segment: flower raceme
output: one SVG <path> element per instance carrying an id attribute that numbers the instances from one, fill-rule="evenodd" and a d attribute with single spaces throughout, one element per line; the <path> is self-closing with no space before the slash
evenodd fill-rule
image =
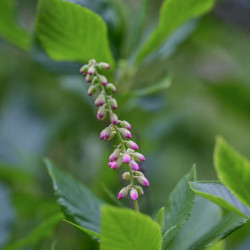
<path id="1" fill-rule="evenodd" d="M 118 195 L 118 200 L 126 197 L 129 193 L 132 200 L 136 201 L 139 195 L 144 195 L 143 189 L 139 186 L 135 185 L 135 179 L 141 186 L 149 186 L 149 182 L 145 177 L 142 172 L 139 171 L 139 166 L 136 161 L 145 161 L 145 157 L 141 154 L 134 151 L 139 149 L 139 146 L 131 140 L 126 140 L 132 138 L 131 131 L 131 124 L 128 122 L 119 120 L 118 116 L 114 112 L 118 106 L 116 99 L 112 97 L 112 94 L 116 92 L 116 88 L 112 83 L 108 83 L 107 78 L 98 72 L 102 69 L 108 69 L 110 68 L 109 64 L 103 62 L 97 63 L 93 58 L 89 62 L 80 69 L 80 73 L 85 77 L 86 82 L 91 84 L 88 90 L 88 95 L 91 96 L 96 94 L 95 104 L 98 108 L 97 113 L 97 119 L 100 121 L 104 120 L 108 115 L 109 119 L 109 126 L 104 129 L 100 134 L 100 139 L 105 140 L 110 140 L 116 136 L 119 142 L 115 149 L 109 157 L 109 166 L 113 169 L 120 168 L 123 162 L 128 165 L 129 172 L 125 172 L 121 177 L 125 180 L 130 180 L 131 184 L 121 189 Z M 138 206 L 135 202 L 135 209 L 138 210 Z"/>

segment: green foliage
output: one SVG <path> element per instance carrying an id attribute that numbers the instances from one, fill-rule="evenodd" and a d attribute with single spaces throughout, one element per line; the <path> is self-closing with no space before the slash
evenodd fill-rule
<path id="1" fill-rule="evenodd" d="M 218 21 L 212 14 L 204 19 L 193 19 L 207 12 L 214 5 L 214 0 L 165 0 L 161 9 L 159 25 L 140 50 L 136 45 L 144 32 L 148 33 L 157 14 L 148 0 L 142 1 L 144 5 L 139 6 L 137 1 L 91 0 L 39 0 L 36 22 L 36 36 L 44 49 L 53 60 L 60 61 L 70 61 L 85 62 L 94 56 L 97 60 L 107 61 L 114 67 L 114 60 L 109 47 L 120 65 L 114 75 L 114 83 L 119 84 L 119 105 L 124 107 L 120 116 L 133 121 L 146 154 L 151 154 L 155 164 L 147 164 L 147 170 L 151 183 L 158 183 L 144 196 L 145 202 L 141 203 L 141 211 L 159 211 L 154 221 L 146 215 L 136 213 L 131 210 L 104 206 L 101 214 L 101 207 L 104 203 L 79 182 L 57 169 L 50 161 L 46 161 L 60 205 L 68 223 L 98 240 L 102 240 L 101 249 L 160 249 L 163 237 L 163 249 L 203 249 L 212 243 L 223 249 L 217 242 L 245 223 L 247 219 L 240 215 L 249 216 L 249 162 L 236 153 L 223 140 L 218 139 L 215 154 L 215 165 L 222 183 L 214 182 L 208 183 L 196 182 L 194 169 L 184 177 L 171 194 L 166 208 L 157 209 L 156 204 L 162 204 L 166 199 L 166 194 L 187 165 L 197 160 L 200 164 L 199 170 L 202 176 L 212 175 L 210 158 L 205 158 L 215 133 L 222 131 L 242 149 L 247 148 L 249 141 L 246 135 L 249 129 L 249 100 L 248 96 L 249 58 L 246 52 L 249 46 L 249 35 L 227 27 L 222 18 Z M 127 200 L 117 200 L 114 190 L 118 191 L 121 186 L 114 173 L 103 166 L 107 163 L 103 156 L 110 151 L 97 140 L 96 132 L 100 130 L 100 125 L 96 123 L 83 87 L 78 79 L 78 65 L 67 62 L 58 63 L 44 57 L 42 48 L 35 48 L 27 55 L 3 44 L 3 50 L 0 43 L 0 62 L 1 98 L 1 107 L 8 115 L 9 125 L 1 121 L 0 138 L 1 157 L 10 162 L 19 162 L 14 151 L 21 148 L 27 151 L 25 141 L 35 141 L 32 131 L 38 120 L 45 124 L 46 137 L 35 130 L 40 139 L 50 143 L 35 142 L 34 152 L 42 152 L 47 155 L 51 155 L 85 180 L 91 179 L 99 192 L 108 196 L 116 206 L 126 205 Z M 20 168 L 7 164 L 0 164 L 0 177 L 7 185 L 11 185 L 10 199 L 16 212 L 16 219 L 10 228 L 11 220 L 5 220 L 1 228 L 12 230 L 9 249 L 49 249 L 52 241 L 43 239 L 52 236 L 54 227 L 64 218 L 58 212 L 59 206 L 48 195 L 48 180 L 30 158 L 31 165 L 27 168 Z M 15 9 L 14 0 L 0 0 L 0 36 L 24 50 L 30 48 L 30 36 L 14 16 Z M 97 249 L 97 242 L 62 223 L 58 231 L 52 249 Z M 33 12 L 19 4 L 18 13 L 23 15 L 28 26 L 32 27 L 34 17 Z M 169 57 L 188 36 L 189 38 L 174 59 Z M 134 57 L 139 65 L 146 58 L 148 63 L 135 68 L 132 62 Z M 223 218 L 221 209 L 209 200 L 230 211 Z M 18 134 L 13 133 L 13 117 L 17 120 Z M 11 205 L 2 199 L 1 208 L 8 210 Z M 208 200 L 197 198 L 189 187 L 189 183 L 194 192 Z M 32 116 L 29 126 L 22 122 Z M 237 242 L 245 238 L 241 230 Z M 199 21 L 201 26 L 190 37 Z M 14 115 L 11 110 L 12 105 L 18 108 Z M 20 108 L 29 108 L 28 116 Z M 137 14 L 131 5 L 140 7 Z M 42 222 L 40 226 L 30 233 L 31 229 Z M 11 148 L 9 141 L 13 141 L 15 150 Z M 129 9 L 126 21 L 123 14 Z M 41 68 L 37 61 L 46 63 Z M 135 55 L 134 48 L 138 48 L 139 54 Z M 63 75 L 70 72 L 76 76 Z M 98 185 L 104 181 L 108 186 Z M 58 74 L 49 74 L 56 69 Z M 25 98 L 25 104 L 18 101 Z M 5 141 L 6 134 L 11 139 Z M 27 126 L 27 132 L 22 130 Z M 83 5 L 92 10 L 79 6 Z"/>
<path id="2" fill-rule="evenodd" d="M 247 220 L 243 217 L 237 214 L 233 213 L 229 213 L 223 218 L 219 221 L 218 220 L 217 224 L 202 236 L 194 243 L 192 245 L 190 249 L 194 250 L 199 249 L 204 249 L 204 247 L 208 246 L 219 240 L 223 239 L 224 238 L 237 229 L 245 224 Z"/>
<path id="3" fill-rule="evenodd" d="M 160 228 L 162 228 L 165 215 L 164 216 L 165 208 L 166 207 L 162 207 L 158 212 L 155 220 L 160 226 Z"/>
<path id="4" fill-rule="evenodd" d="M 60 0 L 40 0 L 38 10 L 36 25 L 37 36 L 43 47 L 52 59 L 59 61 L 73 61 L 86 62 L 90 59 L 94 58 L 99 61 L 104 61 L 109 63 L 114 67 L 114 61 L 109 46 L 107 35 L 107 28 L 100 16 L 86 8 L 84 8 L 76 4 Z"/>
<path id="5" fill-rule="evenodd" d="M 195 195 L 191 190 L 189 186 L 189 181 L 196 181 L 196 170 L 194 166 L 189 173 L 182 179 L 180 181 L 170 195 L 167 208 L 162 231 L 163 235 L 163 249 L 165 249 L 169 243 L 176 235 L 188 219 L 192 211 Z"/>
<path id="6" fill-rule="evenodd" d="M 6 181 L 6 182 L 16 186 L 21 185 L 24 183 L 27 185 L 31 185 L 33 181 L 33 176 L 27 171 L 26 171 L 20 167 L 19 167 L 12 165 L 6 163 L 0 162 L 0 176 L 2 180 Z"/>
<path id="7" fill-rule="evenodd" d="M 214 160 L 215 168 L 217 172 L 219 178 L 240 201 L 250 207 L 250 162 L 235 151 L 221 138 L 218 136 L 214 153 Z"/>
<path id="8" fill-rule="evenodd" d="M 98 198 L 82 184 L 74 179 L 70 176 L 64 173 L 54 166 L 54 165 L 50 160 L 46 159 L 45 162 L 47 166 L 50 175 L 53 181 L 53 186 L 57 196 L 58 196 L 58 201 L 65 215 L 70 221 L 79 225 L 87 229 L 86 232 L 89 230 L 99 234 L 100 230 L 100 207 L 105 203 Z M 93 233 L 90 234 L 93 235 Z"/>
<path id="9" fill-rule="evenodd" d="M 43 239 L 46 238 L 50 237 L 53 235 L 54 229 L 57 224 L 62 221 L 63 217 L 64 216 L 60 213 L 59 213 L 50 217 L 40 225 L 36 228 L 27 236 L 3 248 L 5 250 L 9 250 L 20 249 L 24 247 L 31 246 L 35 247 L 35 245 Z"/>
<path id="10" fill-rule="evenodd" d="M 93 231 L 89 230 L 86 228 L 80 226 L 76 224 L 66 220 L 63 220 L 66 222 L 70 224 L 81 231 L 85 232 L 86 233 L 87 233 L 92 236 L 100 239 L 101 237 L 101 235 Z"/>
<path id="11" fill-rule="evenodd" d="M 209 11 L 213 7 L 215 0 L 206 0 L 202 1 L 198 0 L 192 0 L 188 1 L 184 0 L 165 0 L 161 8 L 159 24 L 158 25 L 144 45 L 140 50 L 137 57 L 137 65 L 147 56 L 160 45 L 161 45 L 165 38 L 168 36 L 181 25 L 188 21 L 189 19 L 193 18 L 198 17 Z"/>
<path id="12" fill-rule="evenodd" d="M 230 191 L 230 190 L 221 183 L 217 182 L 191 182 L 190 185 L 191 189 L 197 194 L 215 203 L 228 210 L 239 214 L 246 217 L 250 217 L 250 209 L 239 201 Z"/>
<path id="13" fill-rule="evenodd" d="M 189 250 L 201 249 L 224 237 L 231 232 L 240 226 L 245 223 L 246 219 L 238 215 L 233 213 L 228 215 L 224 218 L 222 218 L 222 212 L 220 208 L 216 205 L 208 201 L 203 198 L 197 196 L 195 200 L 195 204 L 191 215 L 188 221 L 182 228 L 177 235 L 173 241 L 172 241 L 167 249 L 176 250 L 180 250 L 191 249 Z"/>
<path id="14" fill-rule="evenodd" d="M 154 85 L 150 85 L 149 87 L 144 87 L 143 89 L 135 90 L 131 93 L 136 97 L 139 97 L 149 95 L 151 95 L 165 90 L 171 86 L 171 81 L 169 75 L 168 75 L 164 77 L 160 80 L 161 81 L 155 83 Z"/>
<path id="15" fill-rule="evenodd" d="M 15 10 L 16 12 L 15 5 L 15 0 L 1 0 L 0 3 L 0 35 L 11 43 L 24 50 L 28 50 L 30 46 L 31 39 L 29 33 L 22 27 L 19 24 L 15 19 L 14 16 Z"/>
<path id="16" fill-rule="evenodd" d="M 129 209 L 110 207 L 112 206 L 104 206 L 102 209 L 102 235 L 101 250 L 132 250 L 130 249 L 139 250 L 159 250 L 161 247 L 161 231 L 158 223 L 154 222 L 150 217 L 133 211 Z"/>

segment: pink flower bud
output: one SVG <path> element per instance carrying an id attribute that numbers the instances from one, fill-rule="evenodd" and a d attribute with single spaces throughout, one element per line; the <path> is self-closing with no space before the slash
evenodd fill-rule
<path id="1" fill-rule="evenodd" d="M 99 79 L 103 86 L 106 86 L 108 82 L 106 77 L 102 75 L 99 75 Z"/>
<path id="2" fill-rule="evenodd" d="M 119 124 L 118 123 L 118 118 L 116 114 L 114 113 L 112 113 L 110 119 L 111 119 L 111 123 L 115 125 Z"/>
<path id="3" fill-rule="evenodd" d="M 129 165 L 129 166 L 131 169 L 136 171 L 139 170 L 139 166 L 135 161 L 131 161 Z"/>
<path id="4" fill-rule="evenodd" d="M 136 178 L 138 179 L 137 180 L 141 185 L 149 187 L 147 186 L 149 186 L 149 182 L 144 176 L 140 176 Z"/>
<path id="5" fill-rule="evenodd" d="M 83 65 L 80 70 L 81 75 L 82 74 L 86 74 L 88 69 L 88 65 Z"/>
<path id="6" fill-rule="evenodd" d="M 145 161 L 146 160 L 144 156 L 141 154 L 136 152 L 136 153 L 133 154 L 134 158 L 138 161 Z"/>
<path id="7" fill-rule="evenodd" d="M 95 105 L 98 106 L 102 106 L 105 102 L 105 97 L 102 93 L 100 94 L 99 94 L 95 101 Z"/>
<path id="8" fill-rule="evenodd" d="M 126 143 L 127 147 L 128 147 L 134 150 L 138 150 L 139 148 L 139 146 L 134 142 L 130 140 L 131 141 L 126 141 Z"/>
<path id="9" fill-rule="evenodd" d="M 132 126 L 131 128 L 130 122 L 129 124 L 127 121 L 123 121 L 120 123 L 123 128 L 127 128 L 125 129 L 131 130 Z"/>
<path id="10" fill-rule="evenodd" d="M 102 69 L 110 69 L 110 65 L 108 63 L 100 62 L 98 65 L 99 68 Z"/>
<path id="11" fill-rule="evenodd" d="M 128 139 L 132 138 L 132 135 L 131 134 L 127 129 L 123 128 L 119 128 L 120 133 L 121 131 L 122 136 Z"/>
<path id="12" fill-rule="evenodd" d="M 119 159 L 116 161 L 111 162 L 110 166 L 112 170 L 113 169 L 116 169 L 120 167 L 122 163 L 122 161 L 123 160 Z"/>
<path id="13" fill-rule="evenodd" d="M 112 162 L 110 166 L 112 170 L 113 169 L 117 169 L 118 168 L 118 164 L 115 160 L 114 162 Z"/>
<path id="14" fill-rule="evenodd" d="M 134 188 L 132 188 L 130 192 L 130 196 L 132 200 L 137 200 L 138 198 L 138 193 L 136 189 Z"/>
<path id="15" fill-rule="evenodd" d="M 118 105 L 116 100 L 113 98 L 111 98 L 110 101 L 111 108 L 114 110 L 117 109 Z"/>
<path id="16" fill-rule="evenodd" d="M 109 127 L 105 128 L 100 134 L 100 139 L 107 140 L 108 140 L 112 133 L 112 129 Z"/>
<path id="17" fill-rule="evenodd" d="M 126 188 L 121 189 L 119 193 L 118 194 L 118 199 L 122 199 L 126 197 L 128 193 L 129 190 L 128 187 L 124 187 Z"/>
<path id="18" fill-rule="evenodd" d="M 91 85 L 88 90 L 88 92 L 87 92 L 89 96 L 92 96 L 95 92 L 96 91 L 96 87 L 92 85 Z"/>
<path id="19" fill-rule="evenodd" d="M 120 154 L 120 149 L 115 149 L 113 153 L 110 155 L 109 160 L 112 161 L 110 162 L 115 161 L 119 158 Z"/>
<path id="20" fill-rule="evenodd" d="M 109 166 L 111 167 L 112 163 L 113 162 L 109 162 L 108 165 Z"/>
<path id="21" fill-rule="evenodd" d="M 100 122 L 101 121 L 105 118 L 106 114 L 106 110 L 103 106 L 99 108 L 97 114 L 97 118 Z"/>
<path id="22" fill-rule="evenodd" d="M 86 79 L 85 77 L 86 82 L 90 83 L 91 82 L 93 77 L 91 76 L 93 75 L 87 74 Z"/>
<path id="23" fill-rule="evenodd" d="M 113 131 L 108 139 L 109 140 L 110 140 L 117 134 L 115 133 L 117 132 Z"/>
<path id="24" fill-rule="evenodd" d="M 124 153 L 123 156 L 123 162 L 128 163 L 130 163 L 131 159 L 129 154 L 128 153 Z"/>
<path id="25" fill-rule="evenodd" d="M 143 189 L 139 186 L 135 186 L 135 187 L 137 191 L 140 196 L 144 195 L 144 193 Z"/>
<path id="26" fill-rule="evenodd" d="M 124 172 L 122 175 L 122 179 L 125 180 L 129 180 L 130 178 L 130 173 L 128 172 Z"/>
<path id="27" fill-rule="evenodd" d="M 95 67 L 93 65 L 91 66 L 90 66 L 87 72 L 89 75 L 93 75 L 95 71 Z"/>
<path id="28" fill-rule="evenodd" d="M 116 88 L 113 84 L 109 83 L 108 83 L 106 88 L 108 89 L 106 90 L 112 91 L 110 92 L 115 93 L 116 92 Z"/>

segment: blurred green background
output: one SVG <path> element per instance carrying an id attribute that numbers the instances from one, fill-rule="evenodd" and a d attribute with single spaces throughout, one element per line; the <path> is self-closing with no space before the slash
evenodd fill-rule
<path id="1" fill-rule="evenodd" d="M 117 70 L 113 81 L 118 87 L 117 97 L 119 106 L 119 117 L 132 123 L 132 132 L 147 160 L 142 167 L 151 184 L 144 197 L 139 201 L 142 212 L 153 215 L 158 208 L 166 205 L 167 197 L 180 178 L 196 163 L 199 180 L 217 179 L 213 166 L 213 149 L 216 135 L 221 135 L 241 153 L 250 159 L 250 0 L 228 0 L 218 1 L 213 11 L 202 18 L 189 21 L 176 32 L 136 70 L 133 65 L 134 54 L 157 23 L 159 10 L 162 1 L 116 0 L 79 0 L 74 2 L 86 6 L 101 15 L 107 24 L 112 51 L 117 61 Z M 113 202 L 107 189 L 116 195 L 123 184 L 120 171 L 111 171 L 107 165 L 108 157 L 112 150 L 112 142 L 106 143 L 99 140 L 99 133 L 105 126 L 97 121 L 93 99 L 86 95 L 87 85 L 79 73 L 80 63 L 54 62 L 44 52 L 37 41 L 34 29 L 37 1 L 31 0 L 13 1 L 16 5 L 12 21 L 4 17 L 7 12 L 0 3 L 0 212 L 0 247 L 14 242 L 28 235 L 34 228 L 59 210 L 53 192 L 52 185 L 43 162 L 43 157 L 49 157 L 60 167 L 74 176 L 106 201 Z M 43 240 L 27 247 L 14 249 L 49 249 L 53 243 L 56 249 L 98 249 L 98 245 L 88 236 L 78 231 L 63 221 L 56 227 L 54 235 Z M 249 224 L 230 236 L 226 243 L 227 249 L 250 250 Z M 16 44 L 19 38 L 13 26 L 16 22 L 28 31 L 32 44 L 30 49 L 22 48 Z M 128 199 L 122 202 L 127 207 L 132 206 Z M 161 86 L 154 90 L 152 86 Z"/>

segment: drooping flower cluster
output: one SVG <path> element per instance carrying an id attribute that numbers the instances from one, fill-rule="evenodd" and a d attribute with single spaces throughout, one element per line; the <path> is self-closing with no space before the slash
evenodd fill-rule
<path id="1" fill-rule="evenodd" d="M 91 59 L 88 64 L 84 65 L 80 70 L 80 72 L 85 78 L 86 82 L 91 84 L 88 90 L 88 95 L 91 96 L 96 93 L 95 105 L 98 107 L 97 118 L 100 122 L 105 119 L 108 114 L 109 118 L 111 124 L 100 133 L 100 139 L 109 140 L 116 136 L 119 141 L 119 145 L 115 149 L 110 156 L 108 165 L 112 169 L 120 168 L 123 162 L 128 165 L 128 172 L 124 172 L 122 176 L 123 180 L 130 180 L 131 184 L 121 189 L 118 195 L 118 200 L 126 197 L 129 193 L 132 200 L 137 200 L 139 195 L 143 195 L 144 193 L 142 188 L 135 184 L 135 179 L 141 186 L 149 186 L 149 183 L 142 172 L 139 171 L 139 166 L 136 161 L 145 161 L 145 157 L 141 154 L 134 151 L 139 149 L 138 145 L 130 139 L 132 138 L 131 131 L 131 125 L 126 121 L 119 120 L 117 115 L 114 112 L 118 106 L 117 101 L 111 95 L 116 92 L 116 87 L 112 83 L 108 83 L 107 78 L 98 72 L 102 69 L 108 69 L 110 68 L 109 64 L 102 62 L 98 63 L 93 59 Z"/>

